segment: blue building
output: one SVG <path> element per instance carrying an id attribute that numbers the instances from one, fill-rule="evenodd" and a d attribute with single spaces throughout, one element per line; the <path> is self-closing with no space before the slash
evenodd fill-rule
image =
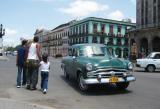
<path id="1" fill-rule="evenodd" d="M 69 43 L 70 45 L 84 43 L 101 43 L 106 45 L 111 54 L 116 55 L 121 58 L 125 58 L 129 56 L 130 49 L 129 42 L 130 42 L 129 39 L 128 31 L 131 29 L 135 28 L 136 24 L 128 22 L 122 21 L 111 20 L 107 19 L 91 17 L 89 17 L 82 20 L 74 22 L 75 23 L 70 24 L 69 29 Z"/>

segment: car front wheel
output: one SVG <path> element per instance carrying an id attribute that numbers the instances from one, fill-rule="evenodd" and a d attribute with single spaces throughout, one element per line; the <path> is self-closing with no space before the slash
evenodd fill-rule
<path id="1" fill-rule="evenodd" d="M 64 68 L 64 77 L 67 79 L 69 79 L 69 75 L 66 71 L 66 68 Z"/>
<path id="2" fill-rule="evenodd" d="M 129 86 L 129 82 L 124 82 L 122 83 L 116 83 L 116 85 L 119 89 L 124 90 Z"/>
<path id="3" fill-rule="evenodd" d="M 82 73 L 81 72 L 78 76 L 78 85 L 80 90 L 83 91 L 87 91 L 88 89 L 88 85 L 84 83 L 83 79 L 84 81 L 84 78 Z"/>

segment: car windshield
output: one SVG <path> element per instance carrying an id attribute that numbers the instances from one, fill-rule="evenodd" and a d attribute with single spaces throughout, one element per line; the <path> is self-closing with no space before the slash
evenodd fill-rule
<path id="1" fill-rule="evenodd" d="M 88 57 L 95 56 L 111 56 L 106 47 L 102 46 L 88 46 L 84 47 L 84 48 L 79 50 L 79 55 L 82 56 L 90 56 Z"/>
<path id="2" fill-rule="evenodd" d="M 146 57 L 149 58 L 153 58 L 155 56 L 153 55 L 155 54 L 151 53 Z"/>

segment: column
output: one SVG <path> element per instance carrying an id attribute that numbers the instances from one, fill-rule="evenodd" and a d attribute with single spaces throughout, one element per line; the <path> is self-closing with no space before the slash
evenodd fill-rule
<path id="1" fill-rule="evenodd" d="M 121 48 L 121 58 L 123 58 L 124 50 L 125 49 Z"/>
<path id="2" fill-rule="evenodd" d="M 97 32 L 101 32 L 101 23 L 98 23 L 97 28 Z"/>
<path id="3" fill-rule="evenodd" d="M 89 34 L 92 34 L 93 32 L 93 24 L 90 20 L 89 25 Z"/>
<path id="4" fill-rule="evenodd" d="M 113 47 L 113 55 L 114 57 L 116 55 L 115 50 L 116 52 L 116 48 L 114 47 Z"/>
<path id="5" fill-rule="evenodd" d="M 109 25 L 108 22 L 105 26 L 105 33 L 107 33 L 108 35 L 109 31 Z"/>

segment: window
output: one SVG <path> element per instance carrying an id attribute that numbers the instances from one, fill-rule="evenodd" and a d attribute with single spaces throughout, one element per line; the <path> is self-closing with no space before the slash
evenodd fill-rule
<path id="1" fill-rule="evenodd" d="M 82 33 L 85 33 L 85 24 L 83 24 L 83 28 L 82 31 L 83 29 Z"/>
<path id="2" fill-rule="evenodd" d="M 118 26 L 118 33 L 121 33 L 121 26 Z"/>
<path id="3" fill-rule="evenodd" d="M 128 41 L 128 37 L 126 40 L 125 38 L 125 45 L 128 46 L 129 45 Z"/>
<path id="4" fill-rule="evenodd" d="M 110 38 L 109 39 L 108 45 L 113 45 L 113 40 L 114 39 Z"/>
<path id="5" fill-rule="evenodd" d="M 79 27 L 79 34 L 81 34 L 82 33 L 81 28 L 81 24 Z"/>
<path id="6" fill-rule="evenodd" d="M 158 0 L 158 21 L 160 25 L 160 0 Z"/>
<path id="7" fill-rule="evenodd" d="M 93 43 L 97 43 L 97 37 L 94 36 L 92 42 Z"/>
<path id="8" fill-rule="evenodd" d="M 76 33 L 79 34 L 78 31 L 78 26 L 76 26 Z"/>
<path id="9" fill-rule="evenodd" d="M 144 0 L 142 0 L 141 7 L 141 24 L 144 25 Z"/>
<path id="10" fill-rule="evenodd" d="M 103 44 L 104 44 L 104 40 L 105 38 L 104 37 L 100 37 L 100 43 Z"/>
<path id="11" fill-rule="evenodd" d="M 156 6 L 154 6 L 153 9 L 153 22 L 155 25 L 156 21 Z"/>
<path id="12" fill-rule="evenodd" d="M 117 40 L 117 45 L 120 46 L 121 44 L 121 39 L 119 37 Z"/>
<path id="13" fill-rule="evenodd" d="M 148 22 L 148 1 L 146 0 L 145 5 L 146 5 L 145 10 L 145 23 L 147 26 Z"/>
<path id="14" fill-rule="evenodd" d="M 155 59 L 160 59 L 160 54 L 156 54 L 154 58 Z"/>
<path id="15" fill-rule="evenodd" d="M 84 43 L 84 37 L 82 37 L 82 43 Z"/>
<path id="16" fill-rule="evenodd" d="M 74 47 L 72 51 L 72 56 L 77 56 L 77 51 Z"/>
<path id="17" fill-rule="evenodd" d="M 86 32 L 88 35 L 88 22 L 86 25 Z"/>
<path id="18" fill-rule="evenodd" d="M 95 23 L 93 25 L 93 32 L 96 33 L 97 33 L 97 25 L 99 24 Z"/>
<path id="19" fill-rule="evenodd" d="M 84 42 L 88 43 L 88 37 L 86 37 L 86 41 Z"/>
<path id="20" fill-rule="evenodd" d="M 113 34 L 113 25 L 110 25 L 109 28 L 110 33 Z"/>
<path id="21" fill-rule="evenodd" d="M 105 24 L 102 24 L 101 27 L 101 31 L 103 35 L 105 32 Z"/>

